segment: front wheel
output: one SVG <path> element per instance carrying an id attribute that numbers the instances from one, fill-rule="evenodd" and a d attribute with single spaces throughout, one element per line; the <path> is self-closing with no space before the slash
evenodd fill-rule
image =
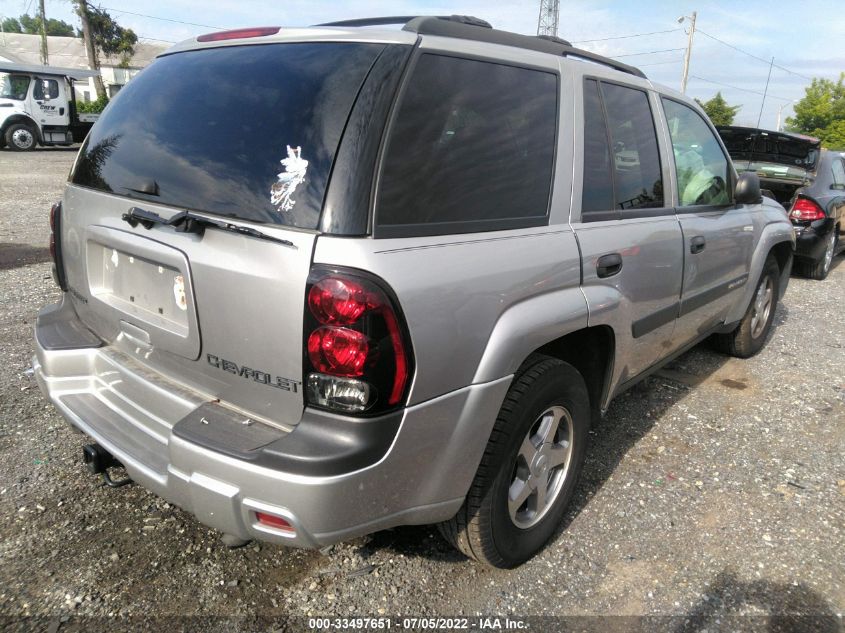
<path id="1" fill-rule="evenodd" d="M 572 496 L 585 455 L 590 421 L 589 397 L 583 378 L 570 364 L 545 356 L 533 356 L 514 379 L 500 411 L 480 465 L 464 504 L 455 517 L 439 525 L 441 532 L 448 541 L 467 556 L 494 567 L 509 568 L 519 565 L 539 551 L 555 531 Z"/>
<path id="2" fill-rule="evenodd" d="M 763 347 L 770 331 L 776 308 L 779 294 L 780 269 L 776 260 L 773 255 L 769 255 L 765 263 L 759 280 L 750 304 L 743 318 L 732 332 L 716 335 L 717 346 L 723 351 L 738 358 L 748 358 L 758 353 Z"/>
<path id="3" fill-rule="evenodd" d="M 10 149 L 17 151 L 29 151 L 35 149 L 37 142 L 35 134 L 30 126 L 24 123 L 14 123 L 6 131 L 5 136 L 5 140 Z"/>

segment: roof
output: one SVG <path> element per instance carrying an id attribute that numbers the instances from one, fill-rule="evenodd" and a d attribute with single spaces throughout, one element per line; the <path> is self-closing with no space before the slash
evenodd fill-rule
<path id="1" fill-rule="evenodd" d="M 574 46 L 569 42 L 560 38 L 545 36 L 531 36 L 495 29 L 486 21 L 470 16 L 452 15 L 448 16 L 391 16 L 345 20 L 320 24 L 307 28 L 270 27 L 271 33 L 243 35 L 243 30 L 215 32 L 213 40 L 202 37 L 186 39 L 168 50 L 168 54 L 197 49 L 225 46 L 278 42 L 311 41 L 395 41 L 399 43 L 413 43 L 416 39 L 397 40 L 400 35 L 428 35 L 496 44 L 593 62 L 645 79 L 645 74 L 637 68 Z M 402 31 L 384 29 L 380 30 L 360 27 L 376 27 L 402 24 Z"/>
<path id="2" fill-rule="evenodd" d="M 0 63 L 4 60 L 15 63 L 23 64 L 40 65 L 40 35 L 5 33 L 0 36 Z M 47 36 L 48 48 L 48 58 L 51 64 L 72 69 L 89 69 L 87 56 L 82 38 L 59 36 Z M 157 55 L 166 50 L 167 46 L 145 42 L 138 42 L 135 46 L 135 53 L 129 63 L 129 68 L 141 68 L 150 64 Z M 122 59 L 118 56 L 107 56 L 100 59 L 101 66 L 120 66 Z"/>
<path id="3" fill-rule="evenodd" d="M 99 75 L 100 71 L 94 71 L 85 69 L 67 68 L 52 66 L 45 66 L 38 64 L 25 64 L 0 61 L 0 71 L 5 72 L 11 72 L 34 73 L 42 75 L 53 75 L 69 77 L 73 79 L 80 80 L 85 79 Z"/>

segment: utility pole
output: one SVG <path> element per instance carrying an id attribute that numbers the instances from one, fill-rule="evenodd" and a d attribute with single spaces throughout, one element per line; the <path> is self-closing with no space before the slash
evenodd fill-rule
<path id="1" fill-rule="evenodd" d="M 548 36 L 557 37 L 558 32 L 559 10 L 559 0 L 541 0 L 537 34 Z"/>
<path id="2" fill-rule="evenodd" d="M 89 66 L 90 70 L 99 70 L 99 63 L 97 57 L 89 20 L 88 8 L 86 0 L 76 0 L 77 9 L 82 25 L 83 38 L 87 54 Z M 105 90 L 103 85 L 101 76 L 99 74 L 94 77 L 94 85 L 98 100 L 105 96 Z"/>
<path id="3" fill-rule="evenodd" d="M 694 11 L 690 16 L 683 16 L 678 19 L 678 23 L 682 23 L 686 17 L 690 19 L 690 25 L 688 37 L 688 42 L 684 58 L 683 75 L 681 85 L 681 92 L 685 94 L 688 80 L 689 71 L 689 67 L 694 37 L 697 12 Z"/>
<path id="4" fill-rule="evenodd" d="M 42 65 L 48 65 L 49 62 L 48 57 L 48 49 L 46 29 L 45 4 L 45 0 L 39 0 L 40 24 L 40 34 L 41 38 L 40 55 Z"/>

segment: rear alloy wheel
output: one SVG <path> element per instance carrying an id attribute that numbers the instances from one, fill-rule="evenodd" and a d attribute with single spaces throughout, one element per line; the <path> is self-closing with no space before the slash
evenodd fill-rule
<path id="1" fill-rule="evenodd" d="M 830 270 L 836 248 L 838 228 L 833 227 L 826 241 L 825 252 L 820 260 L 808 266 L 808 276 L 817 280 L 822 280 L 826 278 Z"/>
<path id="2" fill-rule="evenodd" d="M 533 355 L 516 375 L 504 401 L 477 472 L 463 505 L 454 518 L 438 526 L 444 537 L 464 554 L 488 565 L 501 568 L 515 567 L 531 557 L 544 546 L 559 525 L 574 490 L 585 455 L 590 421 L 589 397 L 582 375 L 568 363 L 545 356 Z"/>
<path id="3" fill-rule="evenodd" d="M 732 332 L 715 335 L 716 346 L 722 351 L 738 358 L 748 358 L 759 352 L 764 345 L 771 327 L 778 300 L 779 292 L 780 269 L 776 260 L 773 256 L 769 255 L 765 263 L 759 280 L 750 304 L 743 318 Z"/>
<path id="4" fill-rule="evenodd" d="M 24 123 L 17 123 L 12 125 L 6 130 L 5 140 L 9 148 L 15 151 L 29 151 L 35 149 L 37 142 L 35 134 L 30 126 Z"/>

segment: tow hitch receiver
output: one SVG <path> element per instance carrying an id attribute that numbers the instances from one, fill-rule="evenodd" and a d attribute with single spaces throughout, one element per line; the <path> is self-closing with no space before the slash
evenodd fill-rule
<path id="1" fill-rule="evenodd" d="M 123 486 L 133 482 L 131 478 L 127 477 L 116 481 L 112 479 L 108 471 L 109 468 L 123 466 L 120 462 L 104 448 L 98 444 L 88 444 L 83 447 L 83 461 L 88 469 L 93 474 L 102 474 L 105 484 L 114 488 Z"/>

